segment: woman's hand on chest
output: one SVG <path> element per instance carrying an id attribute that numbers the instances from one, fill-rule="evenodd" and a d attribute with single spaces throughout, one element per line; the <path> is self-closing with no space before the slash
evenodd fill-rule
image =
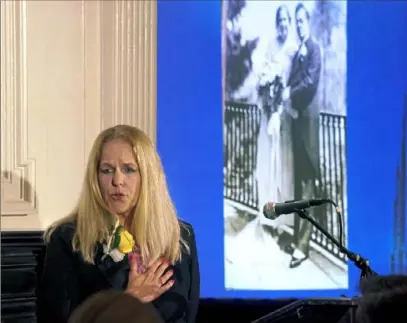
<path id="1" fill-rule="evenodd" d="M 167 270 L 170 266 L 169 262 L 163 259 L 159 259 L 154 262 L 143 272 L 138 272 L 137 268 L 137 264 L 134 258 L 132 256 L 129 260 L 130 264 L 129 280 L 126 292 L 137 298 L 141 301 L 147 303 L 155 300 L 174 285 L 174 280 L 171 279 L 173 275 L 173 269 Z"/>

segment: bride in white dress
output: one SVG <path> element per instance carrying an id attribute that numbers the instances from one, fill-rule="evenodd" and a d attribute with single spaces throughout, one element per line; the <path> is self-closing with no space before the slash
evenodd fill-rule
<path id="1" fill-rule="evenodd" d="M 293 117 L 289 102 L 276 106 L 274 110 L 266 107 L 267 95 L 273 96 L 273 84 L 270 89 L 270 93 L 260 96 L 258 105 L 262 112 L 258 141 L 258 150 L 256 175 L 258 186 L 259 205 L 260 211 L 259 217 L 260 223 L 276 228 L 285 222 L 283 216 L 271 222 L 263 216 L 262 212 L 264 204 L 269 201 L 282 202 L 293 198 L 293 178 L 292 155 L 290 122 Z M 273 82 L 277 76 L 280 78 L 284 87 L 287 83 L 291 68 L 292 60 L 297 50 L 297 46 L 295 41 L 291 39 L 289 32 L 291 25 L 291 19 L 287 7 L 282 6 L 277 9 L 276 18 L 277 38 L 270 42 L 264 64 L 259 79 L 259 85 L 260 87 Z"/>

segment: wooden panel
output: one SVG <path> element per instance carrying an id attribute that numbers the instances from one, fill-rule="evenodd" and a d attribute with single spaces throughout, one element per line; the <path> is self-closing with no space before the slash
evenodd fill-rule
<path id="1" fill-rule="evenodd" d="M 2 83 L 5 101 L 2 105 L 2 111 L 7 117 L 7 128 L 1 130 L 2 139 L 8 150 L 4 155 L 8 161 L 2 169 L 3 175 L 11 174 L 10 183 L 2 186 L 1 222 L 2 230 L 41 230 L 57 219 L 68 213 L 75 204 L 83 177 L 85 161 L 86 134 L 85 127 L 85 92 L 88 88 L 85 84 L 85 40 L 84 2 L 76 1 L 2 1 L 2 20 L 8 28 L 2 28 L 1 48 L 8 55 L 2 55 L 2 63 L 7 69 L 1 69 Z M 94 115 L 101 108 L 95 104 L 92 108 Z M 100 125 L 100 120 L 91 119 L 93 124 Z M 88 68 L 87 73 L 95 73 Z"/>
<path id="2" fill-rule="evenodd" d="M 12 1 L 8 2 L 2 1 L 0 22 L 2 22 L 1 35 L 1 127 L 1 210 L 2 214 L 26 216 L 37 212 L 36 206 L 35 181 L 36 159 L 28 155 L 28 138 L 30 134 L 28 130 L 27 88 L 26 61 L 26 1 Z"/>
<path id="3" fill-rule="evenodd" d="M 117 124 L 128 124 L 140 127 L 155 141 L 156 135 L 156 52 L 157 48 L 156 41 L 157 26 L 156 1 L 142 1 L 124 0 L 122 1 L 103 1 L 101 5 L 102 32 L 102 67 L 103 71 L 102 86 L 102 108 L 103 112 L 102 129 Z"/>
<path id="4" fill-rule="evenodd" d="M 102 119 L 101 110 L 101 80 L 102 76 L 101 63 L 101 5 L 100 1 L 89 1 L 83 0 L 83 17 L 84 39 L 84 123 L 85 165 L 92 146 L 95 139 L 101 130 Z"/>
<path id="5" fill-rule="evenodd" d="M 43 260 L 44 246 L 42 238 L 42 232 L 1 232 L 1 300 L 2 322 L 36 322 L 36 310 L 37 306 L 36 289 L 38 285 L 38 279 L 40 275 L 40 269 Z"/>
<path id="6" fill-rule="evenodd" d="M 1 1 L 1 50 L 1 225 L 3 231 L 42 230 L 71 211 L 78 199 L 89 152 L 96 136 L 106 127 L 122 123 L 139 126 L 155 141 L 156 123 L 156 1 L 45 1 Z"/>

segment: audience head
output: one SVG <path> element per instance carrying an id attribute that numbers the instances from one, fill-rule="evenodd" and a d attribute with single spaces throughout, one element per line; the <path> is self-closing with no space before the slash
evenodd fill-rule
<path id="1" fill-rule="evenodd" d="M 81 194 L 77 206 L 71 215 L 55 223 L 48 232 L 48 239 L 56 225 L 72 220 L 76 222 L 76 233 L 74 237 L 74 248 L 80 251 L 87 262 L 94 263 L 95 244 L 104 242 L 112 227 L 118 219 L 133 236 L 143 258 L 147 262 L 163 257 L 173 262 L 180 257 L 180 228 L 176 212 L 168 192 L 166 180 L 161 162 L 153 143 L 143 131 L 136 127 L 125 125 L 119 125 L 103 130 L 97 137 L 90 152 Z"/>
<path id="2" fill-rule="evenodd" d="M 112 290 L 108 290 L 96 294 L 87 299 L 74 311 L 69 320 L 68 323 L 112 323 L 116 322 L 131 323 L 164 323 L 156 312 L 152 305 L 142 303 L 132 296 L 120 291 Z"/>
<path id="3" fill-rule="evenodd" d="M 362 294 L 359 300 L 359 305 L 356 311 L 356 323 L 403 323 L 407 322 L 407 276 L 399 276 L 393 275 L 391 276 L 376 276 L 363 280 L 360 285 L 360 289 Z"/>
<path id="4" fill-rule="evenodd" d="M 387 291 L 392 290 L 399 287 L 407 287 L 407 276 L 403 275 L 389 275 L 385 276 L 372 276 L 365 279 L 362 279 L 359 285 L 359 289 L 362 295 L 367 294 Z"/>

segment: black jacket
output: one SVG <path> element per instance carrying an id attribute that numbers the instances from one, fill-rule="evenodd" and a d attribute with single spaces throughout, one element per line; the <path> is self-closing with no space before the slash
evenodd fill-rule
<path id="1" fill-rule="evenodd" d="M 102 246 L 98 246 L 95 258 L 95 265 L 85 263 L 81 255 L 72 249 L 72 241 L 75 231 L 75 224 L 71 223 L 62 225 L 55 230 L 48 245 L 47 245 L 42 278 L 39 290 L 39 322 L 66 323 L 73 310 L 89 296 L 99 291 L 112 288 L 124 290 L 127 286 L 129 270 L 129 265 L 127 255 L 123 261 L 116 263 L 108 256 L 102 261 Z M 173 287 L 153 302 L 153 304 L 165 322 L 172 323 L 194 323 L 198 307 L 200 288 L 200 278 L 195 236 L 191 225 L 184 223 L 188 227 L 188 231 L 181 225 L 181 235 L 190 247 L 190 253 L 182 252 L 182 260 L 173 266 L 175 283 Z"/>

